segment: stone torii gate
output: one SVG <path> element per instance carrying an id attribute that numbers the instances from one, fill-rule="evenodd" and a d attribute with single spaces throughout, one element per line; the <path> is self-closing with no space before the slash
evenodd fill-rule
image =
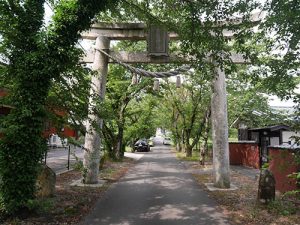
<path id="1" fill-rule="evenodd" d="M 185 60 L 180 58 L 175 55 L 168 55 L 168 43 L 155 42 L 160 46 L 151 46 L 151 39 L 153 36 L 144 23 L 119 23 L 115 24 L 107 23 L 95 23 L 88 32 L 82 33 L 82 39 L 96 40 L 96 47 L 94 51 L 89 53 L 84 57 L 83 61 L 87 63 L 93 63 L 92 69 L 98 72 L 92 78 L 92 87 L 90 92 L 92 96 L 96 94 L 99 96 L 100 100 L 104 100 L 105 96 L 108 63 L 114 63 L 116 62 L 107 56 L 103 51 L 124 63 L 130 64 L 141 63 L 154 63 L 158 64 L 167 63 L 189 63 Z M 213 140 L 213 162 L 215 178 L 214 186 L 220 188 L 230 188 L 229 148 L 228 139 L 227 99 L 226 92 L 225 74 L 218 63 L 212 59 L 208 57 L 214 65 L 213 91 L 211 103 L 212 136 Z M 93 102 L 91 97 L 90 101 L 88 121 L 86 129 L 84 163 L 85 170 L 84 183 L 98 183 L 98 178 L 100 155 L 100 137 L 93 125 L 96 124 L 102 130 L 103 120 L 92 113 Z M 116 52 L 110 51 L 110 40 L 130 40 L 134 41 L 143 40 L 148 40 L 148 52 L 131 53 L 127 52 Z M 170 33 L 160 30 L 154 30 L 154 36 L 164 37 L 168 40 L 178 40 L 178 35 L 174 33 Z M 232 63 L 241 64 L 247 63 L 243 58 L 243 56 L 238 54 L 231 54 Z M 233 37 L 232 31 L 223 31 L 224 37 L 229 38 Z M 154 47 L 155 51 L 151 52 Z"/>

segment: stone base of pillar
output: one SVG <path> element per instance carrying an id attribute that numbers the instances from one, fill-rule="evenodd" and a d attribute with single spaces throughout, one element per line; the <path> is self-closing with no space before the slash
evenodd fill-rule
<path id="1" fill-rule="evenodd" d="M 206 183 L 204 184 L 209 191 L 233 191 L 238 189 L 239 188 L 235 185 L 231 184 L 230 187 L 231 188 L 221 188 L 213 186 L 216 184 L 212 183 Z"/>
<path id="2" fill-rule="evenodd" d="M 77 180 L 71 183 L 70 186 L 85 187 L 96 187 L 94 188 L 102 187 L 106 182 L 105 180 L 101 180 L 99 179 L 97 183 L 93 184 L 87 184 L 82 182 L 82 179 L 78 179 L 80 180 Z"/>

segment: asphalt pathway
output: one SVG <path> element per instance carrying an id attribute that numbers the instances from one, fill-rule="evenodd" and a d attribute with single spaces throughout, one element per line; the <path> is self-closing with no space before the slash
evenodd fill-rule
<path id="1" fill-rule="evenodd" d="M 94 209 L 84 220 L 81 224 L 92 225 L 96 224 L 111 225 L 165 225 L 169 224 L 180 225 L 199 225 L 203 224 L 212 225 L 217 225 L 228 224 L 226 220 L 218 208 L 216 203 L 208 197 L 207 193 L 201 190 L 198 185 L 193 179 L 191 174 L 186 172 L 183 165 L 177 159 L 167 146 L 159 145 L 151 149 L 151 152 L 136 154 L 143 154 L 143 156 L 133 168 L 118 183 L 114 184 L 100 200 L 96 204 Z"/>

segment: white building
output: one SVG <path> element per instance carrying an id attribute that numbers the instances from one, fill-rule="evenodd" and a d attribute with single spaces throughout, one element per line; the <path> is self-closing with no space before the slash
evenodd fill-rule
<path id="1" fill-rule="evenodd" d="M 57 134 L 51 134 L 49 138 L 48 145 L 49 147 L 58 148 L 62 147 L 66 147 L 68 143 L 68 141 L 65 137 L 65 139 L 60 138 Z"/>

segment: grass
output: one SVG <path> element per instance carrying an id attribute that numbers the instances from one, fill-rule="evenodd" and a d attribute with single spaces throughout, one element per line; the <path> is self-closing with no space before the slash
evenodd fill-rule
<path id="1" fill-rule="evenodd" d="M 237 142 L 238 140 L 238 138 L 232 137 L 231 137 L 227 140 L 230 142 Z"/>
<path id="2" fill-rule="evenodd" d="M 132 147 L 128 146 L 125 147 L 125 152 L 132 152 Z"/>
<path id="3" fill-rule="evenodd" d="M 185 161 L 189 161 L 198 162 L 200 157 L 200 153 L 199 150 L 194 149 L 191 157 L 187 157 L 185 152 L 181 151 L 182 152 L 176 152 L 176 157 L 181 160 Z M 210 147 L 209 150 L 209 151 L 206 157 L 206 161 L 211 161 L 212 157 L 212 151 Z"/>
<path id="4" fill-rule="evenodd" d="M 186 153 L 184 152 L 176 152 L 177 159 L 178 157 L 180 160 L 189 161 L 199 161 L 199 151 L 193 151 L 192 157 L 186 157 Z"/>

